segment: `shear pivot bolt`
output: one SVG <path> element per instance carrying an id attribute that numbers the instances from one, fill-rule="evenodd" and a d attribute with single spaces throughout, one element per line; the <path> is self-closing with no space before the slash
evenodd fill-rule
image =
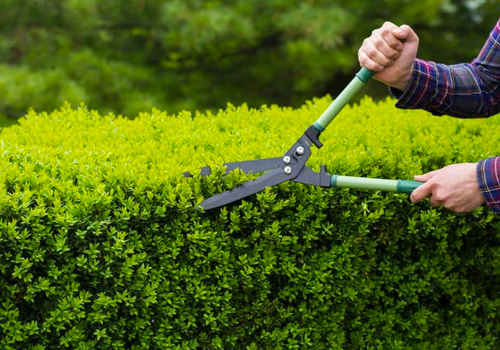
<path id="1" fill-rule="evenodd" d="M 288 175 L 289 175 L 293 172 L 292 171 L 291 167 L 288 166 L 284 168 L 284 173 Z"/>
<path id="2" fill-rule="evenodd" d="M 291 163 L 291 159 L 290 156 L 284 156 L 283 158 L 283 162 L 286 164 L 290 164 Z"/>
<path id="3" fill-rule="evenodd" d="M 298 148 L 297 146 L 296 152 L 298 155 L 302 155 L 306 152 L 305 151 L 304 147 L 300 146 Z"/>

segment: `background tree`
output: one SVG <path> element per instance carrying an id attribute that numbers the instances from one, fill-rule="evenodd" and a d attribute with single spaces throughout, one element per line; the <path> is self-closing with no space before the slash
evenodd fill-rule
<path id="1" fill-rule="evenodd" d="M 139 112 L 157 107 L 172 113 L 182 109 L 199 110 L 219 108 L 230 102 L 237 104 L 245 102 L 254 107 L 264 104 L 297 105 L 310 98 L 327 94 L 334 96 L 342 89 L 358 68 L 356 52 L 363 39 L 386 20 L 408 24 L 416 29 L 421 39 L 420 57 L 450 63 L 473 60 L 500 14 L 500 4 L 493 0 L 423 0 L 418 2 L 387 0 L 373 2 L 358 0 L 312 0 L 308 1 L 288 0 L 132 0 L 125 2 L 106 0 L 5 0 L 0 3 L 0 114 L 12 118 L 22 116 L 30 106 L 38 110 L 49 110 L 59 107 L 65 99 L 75 105 L 81 102 L 104 112 L 111 111 L 133 117 Z M 369 93 L 376 96 L 385 95 L 387 91 L 378 84 L 371 84 Z"/>

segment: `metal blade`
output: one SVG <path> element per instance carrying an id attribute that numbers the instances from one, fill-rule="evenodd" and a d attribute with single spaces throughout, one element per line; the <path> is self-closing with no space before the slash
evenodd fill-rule
<path id="1" fill-rule="evenodd" d="M 283 169 L 279 168 L 271 171 L 254 180 L 246 182 L 235 187 L 235 188 L 216 195 L 205 200 L 200 204 L 205 210 L 209 210 L 226 205 L 244 198 L 261 191 L 267 187 L 271 187 L 291 179 L 294 177 L 284 173 Z"/>
<path id="2" fill-rule="evenodd" d="M 274 169 L 279 168 L 283 163 L 283 157 L 275 157 L 273 158 L 261 159 L 246 161 L 225 163 L 222 165 L 226 167 L 225 174 L 227 174 L 235 169 L 239 169 L 245 173 L 250 174 L 255 174 Z M 211 175 L 212 171 L 209 166 L 205 166 L 200 169 L 200 176 L 207 176 Z M 190 172 L 186 172 L 182 174 L 185 177 L 194 177 Z"/>
<path id="3" fill-rule="evenodd" d="M 222 164 L 226 167 L 226 174 L 231 171 L 236 170 L 234 169 L 239 169 L 244 172 L 250 174 L 254 174 L 278 168 L 283 164 L 283 157 L 274 157 L 276 158 L 259 159 L 255 160 L 236 162 L 226 163 Z"/>

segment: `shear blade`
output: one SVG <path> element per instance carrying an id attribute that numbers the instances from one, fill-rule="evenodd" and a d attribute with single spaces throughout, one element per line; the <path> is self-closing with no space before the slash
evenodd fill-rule
<path id="1" fill-rule="evenodd" d="M 277 157 L 273 158 L 261 159 L 254 160 L 237 162 L 227 163 L 222 164 L 226 167 L 226 174 L 236 169 L 239 169 L 245 173 L 250 174 L 254 174 L 262 172 L 273 169 L 279 168 L 283 164 L 282 157 Z"/>
<path id="2" fill-rule="evenodd" d="M 225 174 L 227 174 L 234 170 L 238 169 L 248 174 L 255 174 L 274 169 L 279 168 L 283 162 L 282 157 L 276 157 L 272 158 L 252 160 L 248 161 L 232 162 L 228 163 L 224 163 L 223 166 L 226 167 Z M 211 175 L 212 171 L 209 166 L 205 166 L 200 169 L 200 176 L 207 176 Z M 186 172 L 182 174 L 185 177 L 194 177 L 190 172 Z"/>
<path id="3" fill-rule="evenodd" d="M 286 175 L 280 167 L 271 171 L 254 180 L 249 181 L 239 185 L 232 189 L 216 195 L 205 200 L 199 205 L 206 210 L 208 210 L 220 207 L 242 199 L 263 190 L 267 187 L 271 187 L 291 179 L 290 175 Z"/>

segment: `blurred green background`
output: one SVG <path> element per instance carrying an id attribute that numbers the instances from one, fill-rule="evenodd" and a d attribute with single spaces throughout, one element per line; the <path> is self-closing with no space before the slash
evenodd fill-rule
<path id="1" fill-rule="evenodd" d="M 40 111 L 58 108 L 65 100 L 77 107 L 81 102 L 104 113 L 111 111 L 131 117 L 155 107 L 174 113 L 182 109 L 196 110 L 217 109 L 229 102 L 235 104 L 248 103 L 252 108 L 267 104 L 296 106 L 313 97 L 329 94 L 335 97 L 358 70 L 357 51 L 364 38 L 385 21 L 411 25 L 420 36 L 419 57 L 445 63 L 471 61 L 477 54 L 500 15 L 500 3 L 496 0 L 376 0 L 228 0 L 224 1 L 180 0 L 133 0 L 123 1 L 101 0 L 1 0 L 0 5 L 0 119 L 4 125 L 21 116 L 30 108 Z M 382 84 L 370 84 L 367 93 L 375 97 L 388 94 Z"/>

